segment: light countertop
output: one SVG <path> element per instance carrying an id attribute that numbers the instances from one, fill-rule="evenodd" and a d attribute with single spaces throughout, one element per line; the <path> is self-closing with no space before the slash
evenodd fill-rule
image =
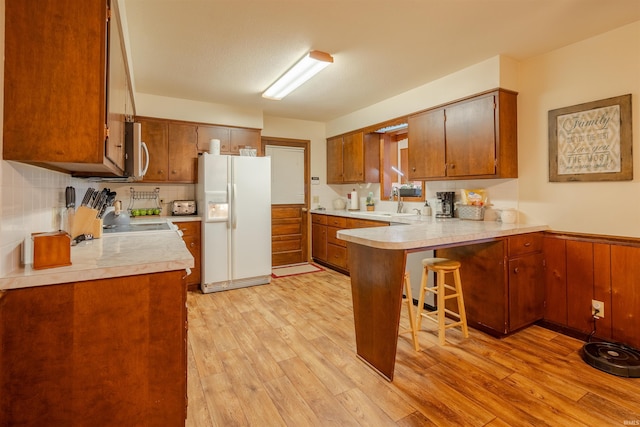
<path id="1" fill-rule="evenodd" d="M 103 234 L 102 238 L 80 243 L 76 246 L 71 247 L 71 266 L 37 270 L 28 265 L 21 267 L 4 277 L 0 278 L 0 290 L 5 290 L 65 283 L 118 277 L 187 269 L 194 266 L 194 260 L 177 231 L 171 230 L 158 232 L 149 231 L 132 233 Z M 163 217 L 162 221 L 171 220 L 176 217 Z M 199 217 L 189 217 L 190 220 L 199 219 Z M 156 216 L 155 221 L 160 221 Z"/>
<path id="2" fill-rule="evenodd" d="M 549 230 L 548 226 L 540 224 L 508 224 L 491 221 L 477 221 L 454 219 L 440 219 L 424 216 L 419 220 L 406 225 L 393 225 L 386 227 L 363 228 L 338 231 L 337 237 L 345 241 L 382 249 L 403 250 L 425 248 L 432 248 L 452 244 L 486 240 L 512 235 Z"/>
<path id="3" fill-rule="evenodd" d="M 388 222 L 393 225 L 386 227 L 363 228 L 343 230 L 338 230 L 337 237 L 346 241 L 383 249 L 408 249 L 431 248 L 452 244 L 484 240 L 514 235 L 548 230 L 549 226 L 542 224 L 507 224 L 503 222 L 462 220 L 456 218 L 450 219 L 442 219 L 431 216 L 425 216 L 408 213 L 397 214 L 392 212 L 378 211 L 315 210 L 310 213 L 364 219 Z"/>

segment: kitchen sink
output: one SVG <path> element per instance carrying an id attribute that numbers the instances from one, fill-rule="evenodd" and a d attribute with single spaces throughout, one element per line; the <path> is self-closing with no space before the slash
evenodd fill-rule
<path id="1" fill-rule="evenodd" d="M 403 217 L 416 216 L 416 214 L 414 213 L 404 213 L 382 212 L 371 212 L 364 211 L 360 212 L 355 212 L 355 214 L 366 216 L 379 217 L 389 218 L 394 217 Z"/>
<path id="2" fill-rule="evenodd" d="M 103 229 L 103 233 L 108 235 L 113 234 L 126 233 L 151 232 L 174 231 L 175 229 L 171 227 L 171 226 L 167 221 L 159 223 L 150 223 L 128 224 L 117 225 L 113 227 L 106 227 Z"/>

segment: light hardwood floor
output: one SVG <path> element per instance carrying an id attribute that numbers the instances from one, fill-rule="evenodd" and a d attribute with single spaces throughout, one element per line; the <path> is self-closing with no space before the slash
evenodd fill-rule
<path id="1" fill-rule="evenodd" d="M 419 335 L 422 351 L 414 352 L 408 333 L 399 338 L 394 382 L 387 382 L 356 357 L 349 277 L 330 271 L 276 279 L 269 285 L 209 294 L 189 293 L 188 410 L 187 426 L 454 426 L 619 426 L 640 424 L 640 379 L 621 378 L 598 371 L 581 361 L 579 354 L 582 342 L 536 326 L 499 341 L 472 328 L 468 339 L 463 339 L 459 330 L 448 330 L 448 345 L 439 346 L 431 322 L 425 323 Z M 403 306 L 401 329 L 408 328 L 408 319 Z"/>

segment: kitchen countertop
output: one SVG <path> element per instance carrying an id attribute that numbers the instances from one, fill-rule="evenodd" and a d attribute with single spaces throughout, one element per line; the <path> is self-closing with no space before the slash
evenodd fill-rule
<path id="1" fill-rule="evenodd" d="M 65 283 L 135 275 L 186 269 L 194 266 L 194 260 L 178 232 L 171 231 L 104 234 L 102 238 L 80 243 L 76 246 L 71 247 L 71 258 L 72 266 L 35 270 L 29 265 L 20 268 L 0 279 L 0 290 L 6 290 Z M 174 217 L 154 217 L 155 222 L 172 221 Z M 151 223 L 152 217 L 144 220 L 134 220 L 133 223 Z M 189 217 L 189 220 L 199 220 L 201 217 Z"/>
<path id="2" fill-rule="evenodd" d="M 468 242 L 479 241 L 514 235 L 548 230 L 549 226 L 542 224 L 507 224 L 503 222 L 462 220 L 456 218 L 450 219 L 442 219 L 431 216 L 420 216 L 413 214 L 397 214 L 390 212 L 343 211 L 312 210 L 311 213 L 366 219 L 388 222 L 396 224 L 388 227 L 361 228 L 338 231 L 337 237 L 345 241 L 381 249 L 404 250 L 435 247 Z"/>

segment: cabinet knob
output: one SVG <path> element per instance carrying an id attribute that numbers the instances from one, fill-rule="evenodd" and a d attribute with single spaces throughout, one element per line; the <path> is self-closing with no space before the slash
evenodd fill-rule
<path id="1" fill-rule="evenodd" d="M 115 146 L 118 148 L 122 148 L 122 144 L 119 144 Z"/>
<path id="2" fill-rule="evenodd" d="M 193 242 L 192 242 L 190 243 L 190 247 L 193 247 L 191 248 L 195 247 L 195 243 Z"/>
<path id="3" fill-rule="evenodd" d="M 178 172 L 176 170 L 172 170 L 172 174 L 176 174 Z"/>
<path id="4" fill-rule="evenodd" d="M 514 273 L 517 274 L 519 273 L 519 267 L 515 267 L 514 269 Z"/>
<path id="5" fill-rule="evenodd" d="M 455 169 L 455 164 L 450 164 L 450 169 Z"/>
<path id="6" fill-rule="evenodd" d="M 416 170 L 416 168 L 414 167 L 412 167 L 412 171 L 415 172 Z"/>

